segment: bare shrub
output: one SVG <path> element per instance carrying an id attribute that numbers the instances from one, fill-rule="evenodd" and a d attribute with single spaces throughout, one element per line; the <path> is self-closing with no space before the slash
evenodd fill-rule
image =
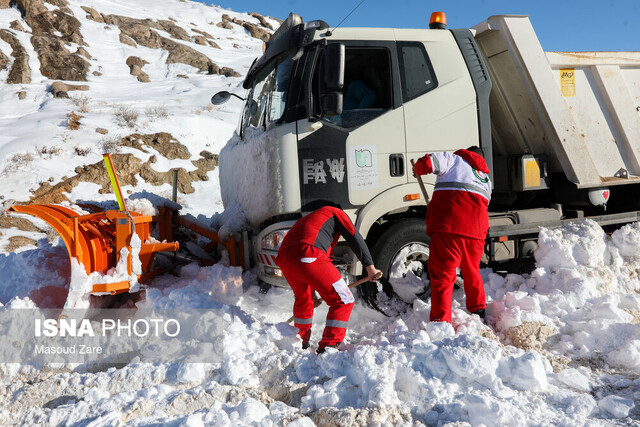
<path id="1" fill-rule="evenodd" d="M 82 95 L 77 95 L 70 98 L 72 103 L 78 108 L 80 112 L 85 113 L 89 112 L 89 106 L 91 99 L 91 97 L 85 94 L 80 94 Z"/>
<path id="2" fill-rule="evenodd" d="M 27 167 L 33 162 L 34 158 L 31 153 L 17 153 L 7 158 L 7 166 L 5 166 L 4 172 L 13 172 L 21 168 Z"/>
<path id="3" fill-rule="evenodd" d="M 171 115 L 167 107 L 163 105 L 159 106 L 153 106 L 145 108 L 145 115 L 150 119 L 168 119 Z"/>
<path id="4" fill-rule="evenodd" d="M 116 120 L 116 122 L 119 126 L 132 128 L 135 127 L 138 117 L 138 112 L 131 107 L 124 105 L 120 104 L 118 105 L 114 105 L 113 114 Z"/>
<path id="5" fill-rule="evenodd" d="M 30 164 L 34 159 L 31 153 L 17 153 L 10 157 L 10 162 L 19 166 L 26 166 Z"/>
<path id="6" fill-rule="evenodd" d="M 89 148 L 82 148 L 78 146 L 77 145 L 74 149 L 74 151 L 77 156 L 81 156 L 83 157 L 88 155 L 91 151 L 91 149 Z"/>
<path id="7" fill-rule="evenodd" d="M 68 114 L 67 113 L 68 121 L 68 129 L 73 130 L 77 130 L 81 126 L 80 119 L 84 117 L 80 115 L 73 111 Z"/>
<path id="8" fill-rule="evenodd" d="M 104 153 L 116 153 L 120 152 L 120 148 L 122 144 L 122 140 L 118 137 L 108 137 L 101 140 L 101 145 Z"/>
<path id="9" fill-rule="evenodd" d="M 52 147 L 42 146 L 38 151 L 41 157 L 47 159 L 49 159 L 58 155 L 63 151 L 60 147 L 54 146 Z"/>

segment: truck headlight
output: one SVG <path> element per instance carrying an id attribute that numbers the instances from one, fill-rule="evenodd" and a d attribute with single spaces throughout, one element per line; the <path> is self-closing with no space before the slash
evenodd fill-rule
<path id="1" fill-rule="evenodd" d="M 265 266 L 264 269 L 265 274 L 271 276 L 279 278 L 282 278 L 283 276 L 281 270 L 278 268 L 269 267 Z"/>
<path id="2" fill-rule="evenodd" d="M 285 236 L 289 230 L 285 229 L 286 230 L 280 230 L 272 231 L 262 238 L 261 245 L 262 249 L 266 250 L 270 250 L 277 251 L 279 248 Z"/>

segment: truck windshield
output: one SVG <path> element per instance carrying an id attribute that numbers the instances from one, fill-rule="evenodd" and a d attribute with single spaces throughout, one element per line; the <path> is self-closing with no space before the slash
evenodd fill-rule
<path id="1" fill-rule="evenodd" d="M 288 89 L 294 62 L 292 58 L 293 54 L 285 54 L 258 73 L 252 85 L 244 108 L 242 124 L 243 133 L 247 126 L 258 128 L 268 129 L 281 119 L 285 110 Z"/>

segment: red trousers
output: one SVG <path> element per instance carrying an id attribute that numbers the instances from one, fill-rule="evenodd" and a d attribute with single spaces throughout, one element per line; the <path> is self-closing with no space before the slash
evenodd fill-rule
<path id="1" fill-rule="evenodd" d="M 484 246 L 484 240 L 468 238 L 462 236 L 441 232 L 433 232 L 430 237 L 430 254 L 428 262 L 428 268 L 430 277 L 431 297 L 431 304 L 430 321 L 442 321 L 451 322 L 452 295 L 456 278 L 456 269 L 460 267 L 463 275 L 467 309 L 472 312 L 486 307 L 484 285 L 479 272 L 479 268 Z"/>
<path id="2" fill-rule="evenodd" d="M 322 338 L 319 344 L 319 348 L 340 343 L 344 340 L 348 321 L 354 304 L 354 299 L 346 283 L 325 252 L 312 246 L 304 245 L 300 247 L 289 247 L 279 253 L 276 261 L 288 283 L 294 292 L 295 300 L 293 310 L 294 324 L 299 330 L 299 334 L 304 343 L 310 340 L 314 308 L 314 299 L 313 290 L 317 291 L 330 308 L 326 319 L 326 323 Z"/>

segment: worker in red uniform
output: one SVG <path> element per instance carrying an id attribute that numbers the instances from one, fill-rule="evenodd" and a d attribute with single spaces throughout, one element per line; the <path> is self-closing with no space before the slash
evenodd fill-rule
<path id="1" fill-rule="evenodd" d="M 322 354 L 327 346 L 338 347 L 345 337 L 347 325 L 354 303 L 354 298 L 348 286 L 337 269 L 332 263 L 333 249 L 341 236 L 343 237 L 366 269 L 367 276 L 371 281 L 381 277 L 382 273 L 376 269 L 369 251 L 362 237 L 356 230 L 348 216 L 341 209 L 331 206 L 324 206 L 298 220 L 286 235 L 279 249 L 276 262 L 294 293 L 295 299 L 293 310 L 294 325 L 298 328 L 304 350 L 309 347 L 314 307 L 314 291 L 318 292 L 321 297 L 330 307 L 327 315 L 325 328 L 317 352 Z"/>
<path id="2" fill-rule="evenodd" d="M 481 149 L 476 146 L 452 152 L 441 152 L 425 155 L 414 164 L 414 175 L 422 175 L 432 173 L 437 175 L 432 199 L 428 206 L 426 219 L 427 233 L 430 237 L 430 254 L 428 264 L 432 302 L 430 316 L 430 321 L 442 321 L 451 322 L 452 296 L 456 275 L 456 269 L 460 267 L 464 281 L 464 289 L 466 297 L 466 306 L 469 312 L 477 314 L 484 320 L 486 304 L 484 286 L 479 270 L 484 244 L 488 229 L 488 207 L 491 195 L 491 183 L 488 175 L 489 171 Z"/>

